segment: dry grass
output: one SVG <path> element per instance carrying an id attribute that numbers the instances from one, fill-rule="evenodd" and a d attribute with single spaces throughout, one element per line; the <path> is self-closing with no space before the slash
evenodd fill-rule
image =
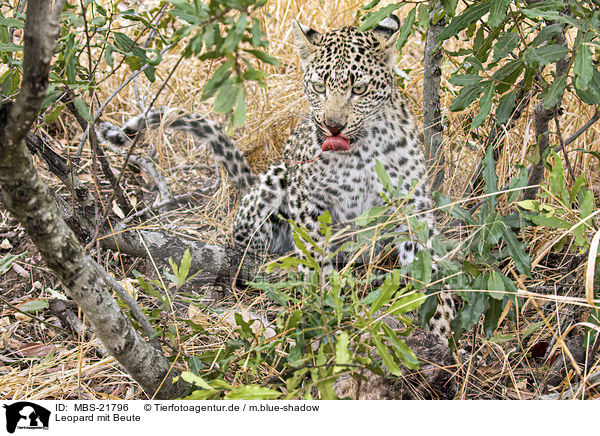
<path id="1" fill-rule="evenodd" d="M 587 265 L 585 257 L 573 254 L 554 254 L 551 249 L 560 234 L 544 228 L 535 228 L 526 235 L 530 256 L 534 262 L 533 279 L 525 281 L 508 265 L 504 272 L 515 279 L 522 288 L 534 292 L 517 311 L 517 322 L 501 324 L 502 342 L 492 342 L 478 337 L 472 343 L 494 363 L 476 369 L 471 362 L 465 362 L 457 372 L 460 398 L 530 398 L 542 392 L 539 361 L 531 357 L 531 346 L 545 342 L 556 347 L 555 359 L 568 359 L 561 337 L 568 330 L 581 327 L 585 319 L 585 308 L 594 303 L 585 299 L 584 279 Z M 14 244 L 14 254 L 30 249 L 29 257 L 19 263 L 29 275 L 11 271 L 2 277 L 5 298 L 0 315 L 0 399 L 83 398 L 144 398 L 143 392 L 120 369 L 113 359 L 96 354 L 98 343 L 81 341 L 65 342 L 52 326 L 36 325 L 18 314 L 14 307 L 28 298 L 50 298 L 60 286 L 44 269 L 37 266 L 35 249 L 26 243 Z M 267 88 L 251 87 L 247 104 L 248 117 L 245 126 L 234 131 L 235 139 L 254 167 L 260 169 L 277 159 L 288 135 L 307 108 L 300 85 L 300 66 L 292 43 L 290 24 L 292 17 L 318 30 L 356 23 L 357 9 L 366 2 L 347 0 L 325 2 L 314 0 L 270 0 L 258 15 L 271 42 L 269 53 L 282 61 L 282 67 L 270 67 Z M 159 150 L 157 162 L 175 195 L 208 185 L 218 179 L 218 188 L 211 194 L 200 199 L 196 206 L 177 209 L 144 224 L 169 230 L 212 243 L 227 243 L 235 207 L 235 192 L 223 177 L 216 179 L 208 151 L 185 135 L 170 136 L 157 131 L 147 142 L 156 141 Z M 442 98 L 445 120 L 445 171 L 447 175 L 442 191 L 459 199 L 484 153 L 482 144 L 469 138 L 464 113 L 452 113 L 448 110 L 456 89 L 446 81 L 455 66 L 445 61 Z M 187 58 L 179 66 L 158 99 L 157 104 L 207 114 L 214 119 L 209 102 L 200 102 L 201 89 L 218 63 Z M 172 313 L 165 314 L 164 325 L 174 324 L 182 335 L 187 328 L 178 318 L 185 317 L 207 326 L 211 337 L 192 336 L 180 344 L 182 352 L 189 356 L 209 348 L 215 349 L 234 333 L 229 325 L 220 322 L 209 312 L 176 298 Z M 515 127 L 508 133 L 498 165 L 499 186 L 504 186 L 515 173 L 516 164 L 528 165 L 527 158 L 535 141 L 532 123 L 534 102 L 528 107 Z M 598 152 L 600 122 L 570 145 L 567 150 L 576 174 L 583 174 L 594 193 L 597 206 L 600 196 L 600 174 L 597 163 L 591 155 L 573 151 L 579 148 Z M 421 122 L 421 94 L 423 43 L 419 36 L 413 36 L 405 47 L 397 65 L 408 74 L 406 99 Z M 568 138 L 592 116 L 593 110 L 568 93 L 564 100 L 565 115 L 561 117 L 562 137 Z M 139 111 L 131 84 L 108 105 L 103 117 L 118 124 Z M 157 93 L 180 56 L 178 48 L 166 54 L 157 74 L 157 81 L 151 85 L 142 77 L 139 81 L 140 92 L 146 103 Z M 69 117 L 58 119 L 62 153 L 75 153 L 81 133 Z M 113 270 L 118 279 L 131 278 L 133 268 L 143 269 L 141 262 L 121 261 L 107 254 L 103 262 Z M 127 67 L 103 82 L 96 97 L 101 102 L 131 74 Z M 258 313 L 269 306 L 259 297 L 236 293 L 233 298 Z M 8 216 L 2 215 L 0 222 L 0 239 L 23 239 Z M 131 199 L 141 205 L 145 196 L 132 186 L 127 191 Z M 35 351 L 26 360 L 29 344 L 45 344 L 53 347 Z M 568 389 L 572 375 L 568 373 L 559 389 Z M 587 362 L 587 373 L 599 367 L 597 360 Z M 485 125 L 478 130 L 484 137 L 490 126 Z M 538 327 L 527 337 L 523 337 L 533 325 Z M 512 206 L 501 202 L 499 207 L 509 210 Z M 52 177 L 45 177 L 48 183 L 57 184 Z M 50 317 L 47 322 L 56 326 L 56 320 Z M 410 9 L 403 8 L 399 15 L 406 14 Z"/>

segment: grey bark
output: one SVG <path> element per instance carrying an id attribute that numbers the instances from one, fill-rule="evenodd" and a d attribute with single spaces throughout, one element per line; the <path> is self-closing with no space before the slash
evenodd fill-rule
<path id="1" fill-rule="evenodd" d="M 187 391 L 188 385 L 180 379 L 174 382 L 178 374 L 164 356 L 141 338 L 121 311 L 109 292 L 110 288 L 89 257 L 84 255 L 77 238 L 61 218 L 55 202 L 47 187 L 38 177 L 24 140 L 38 114 L 47 89 L 50 65 L 59 29 L 58 20 L 65 0 L 55 0 L 53 9 L 49 0 L 29 0 L 24 38 L 23 79 L 15 104 L 0 107 L 0 197 L 5 206 L 23 226 L 35 244 L 44 260 L 66 289 L 68 294 L 83 310 L 94 331 L 106 348 L 144 389 L 150 397 L 163 398 L 173 398 L 181 396 Z"/>
<path id="2" fill-rule="evenodd" d="M 428 168 L 432 168 L 432 190 L 439 190 L 444 179 L 444 157 L 442 153 L 443 130 L 440 100 L 440 91 L 441 69 L 442 51 L 436 39 L 446 24 L 444 18 L 434 23 L 433 18 L 436 12 L 441 9 L 441 5 L 437 3 L 430 14 L 430 21 L 427 33 L 424 55 L 423 104 L 424 148 Z"/>
<path id="3" fill-rule="evenodd" d="M 245 253 L 231 246 L 212 245 L 191 239 L 187 239 L 161 231 L 115 228 L 114 234 L 107 228 L 99 239 L 101 247 L 135 257 L 154 260 L 159 266 L 167 265 L 170 257 L 178 264 L 186 249 L 190 250 L 192 261 L 190 268 L 190 274 L 201 272 L 209 277 L 202 281 L 225 285 L 229 285 L 234 282 L 242 283 L 255 279 L 264 259 L 252 253 Z M 86 213 L 86 209 L 81 207 L 72 207 L 63 199 L 55 194 L 54 201 L 62 218 L 81 240 L 88 241 L 95 233 L 95 222 L 92 214 Z"/>
<path id="4" fill-rule="evenodd" d="M 561 100 L 553 107 L 548 109 L 544 108 L 543 102 L 539 102 L 534 109 L 534 125 L 537 142 L 537 161 L 532 167 L 529 172 L 528 187 L 523 193 L 522 200 L 528 200 L 535 199 L 544 175 L 544 154 L 550 144 L 549 139 L 549 124 L 561 104 Z M 568 73 L 570 66 L 570 58 L 567 56 L 556 63 L 556 75 L 557 79 Z M 564 33 L 559 33 L 556 38 L 556 42 L 567 47 L 567 43 Z"/>

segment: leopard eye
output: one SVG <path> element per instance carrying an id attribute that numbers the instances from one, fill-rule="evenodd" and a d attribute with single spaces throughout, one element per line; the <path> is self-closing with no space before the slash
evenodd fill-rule
<path id="1" fill-rule="evenodd" d="M 324 94 L 326 90 L 325 84 L 322 82 L 312 82 L 312 86 L 315 92 L 319 93 L 320 94 Z"/>
<path id="2" fill-rule="evenodd" d="M 353 87 L 352 89 L 352 93 L 355 95 L 361 95 L 365 94 L 368 88 L 368 84 L 366 83 L 362 83 L 364 84 L 359 84 Z"/>

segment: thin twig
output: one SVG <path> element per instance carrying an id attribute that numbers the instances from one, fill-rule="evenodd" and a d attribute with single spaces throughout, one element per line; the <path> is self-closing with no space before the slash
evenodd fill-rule
<path id="1" fill-rule="evenodd" d="M 557 131 L 557 133 L 561 147 L 565 160 L 568 172 L 571 178 L 571 182 L 574 183 L 576 178 L 568 156 L 568 152 L 565 148 L 566 146 L 562 136 L 560 125 L 557 114 L 555 112 L 554 116 L 554 120 Z"/>
<path id="2" fill-rule="evenodd" d="M 147 63 L 138 70 L 133 73 L 118 87 L 113 92 L 99 107 L 97 111 L 95 112 L 93 120 L 95 124 L 95 121 L 99 118 L 106 107 L 110 102 L 114 98 L 121 92 L 123 88 L 127 86 L 130 82 L 147 68 L 151 65 Z M 83 147 L 87 138 L 89 125 L 81 137 L 77 152 L 77 157 L 79 157 L 83 151 Z M 171 48 L 174 44 L 171 44 L 162 49 L 160 53 L 162 55 Z"/>
<path id="3" fill-rule="evenodd" d="M 154 330 L 148 319 L 141 310 L 138 305 L 124 288 L 113 278 L 109 275 L 103 267 L 96 262 L 92 262 L 104 281 L 112 288 L 127 305 L 145 332 L 151 345 L 155 348 L 160 350 L 160 343 L 154 335 Z"/>
<path id="4" fill-rule="evenodd" d="M 564 145 L 567 146 L 571 144 L 597 121 L 600 119 L 600 111 L 597 107 L 596 110 L 592 117 L 579 129 L 570 137 L 564 142 Z"/>
<path id="5" fill-rule="evenodd" d="M 143 131 L 140 129 L 132 140 L 126 155 L 117 180 L 119 184 L 129 163 L 129 160 L 133 153 L 137 144 L 143 135 Z M 164 89 L 184 58 L 185 56 L 181 55 L 167 77 L 161 85 L 156 94 L 150 103 L 144 115 L 145 119 L 159 96 Z M 106 211 L 100 225 L 102 228 L 108 216 L 108 211 Z M 92 239 L 92 241 L 96 240 L 99 235 L 99 231 L 97 231 Z M 108 203 L 111 204 L 115 196 L 114 191 Z"/>

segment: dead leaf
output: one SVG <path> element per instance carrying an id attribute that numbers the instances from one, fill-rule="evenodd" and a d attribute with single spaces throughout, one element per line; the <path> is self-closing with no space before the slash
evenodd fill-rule
<path id="1" fill-rule="evenodd" d="M 13 247 L 8 239 L 4 239 L 0 245 L 0 249 L 7 250 L 9 250 L 13 248 Z"/>
<path id="2" fill-rule="evenodd" d="M 32 317 L 20 312 L 16 312 L 14 315 L 14 316 L 18 321 L 25 322 L 30 322 L 32 321 Z"/>
<path id="3" fill-rule="evenodd" d="M 138 283 L 132 279 L 128 278 L 126 278 L 126 279 L 118 281 L 118 282 L 126 291 L 132 298 L 132 299 L 136 301 L 138 297 L 138 292 L 137 288 L 132 284 L 134 283 Z"/>
<path id="4" fill-rule="evenodd" d="M 12 264 L 12 269 L 19 275 L 24 278 L 28 280 L 30 277 L 30 273 L 25 269 L 19 265 L 15 263 Z"/>
<path id="5" fill-rule="evenodd" d="M 46 345 L 42 343 L 36 342 L 30 342 L 32 343 L 27 343 L 19 347 L 19 353 L 24 357 L 41 357 L 41 358 L 45 357 L 52 352 L 55 348 L 55 346 L 51 344 Z"/>
<path id="6" fill-rule="evenodd" d="M 82 173 L 77 176 L 77 177 L 80 181 L 92 183 L 93 182 L 93 178 L 92 175 L 86 173 Z"/>
<path id="7" fill-rule="evenodd" d="M 201 310 L 201 309 L 191 303 L 188 308 L 188 318 L 196 324 L 198 324 L 205 328 L 209 326 L 210 324 L 208 319 Z"/>
<path id="8" fill-rule="evenodd" d="M 536 396 L 527 390 L 527 381 L 528 380 L 524 379 L 516 382 L 516 389 L 511 388 L 507 389 L 507 395 L 513 399 L 522 400 L 528 400 L 532 399 Z"/>
<path id="9" fill-rule="evenodd" d="M 125 217 L 125 215 L 122 210 L 116 202 L 117 201 L 113 200 L 112 209 L 112 210 L 120 219 L 124 219 Z"/>
<path id="10" fill-rule="evenodd" d="M 543 358 L 545 355 L 547 351 L 549 345 L 549 341 L 542 340 L 534 344 L 531 348 L 531 356 L 535 358 Z"/>

